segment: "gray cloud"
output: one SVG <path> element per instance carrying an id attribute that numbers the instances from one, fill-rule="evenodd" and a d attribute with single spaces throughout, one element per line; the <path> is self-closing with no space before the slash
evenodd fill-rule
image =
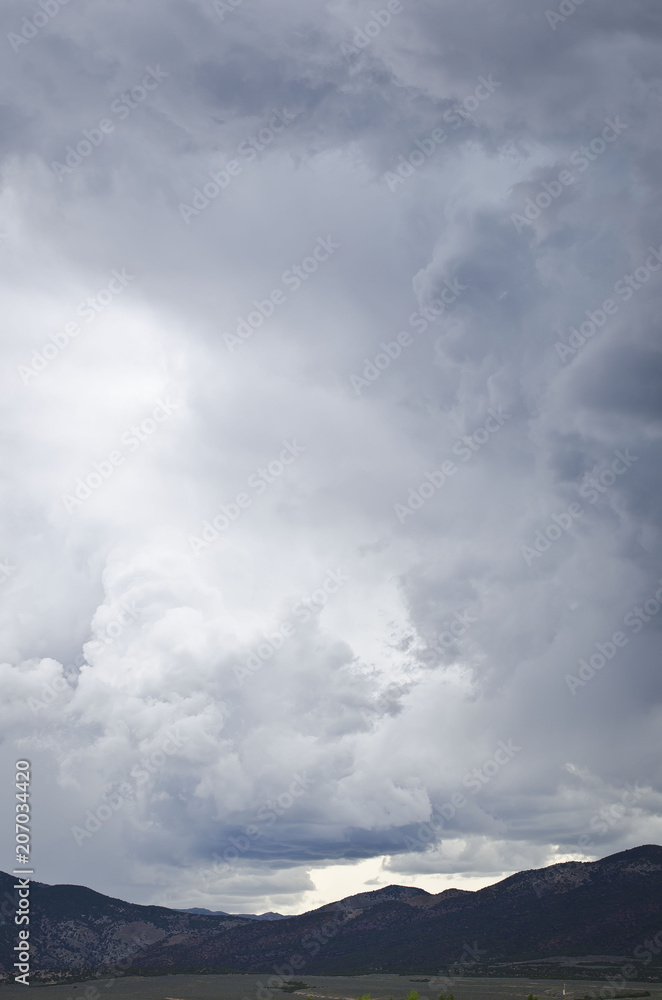
<path id="1" fill-rule="evenodd" d="M 660 575 L 659 277 L 635 275 L 662 241 L 658 188 L 661 13 L 646 0 L 590 2 L 553 28 L 543 4 L 410 2 L 377 32 L 369 4 L 244 1 L 221 19 L 211 2 L 69 5 L 44 21 L 16 1 L 6 5 L 0 242 L 4 299 L 3 438 L 2 558 L 13 568 L 2 588 L 3 759 L 9 774 L 17 752 L 33 760 L 39 879 L 80 882 L 136 900 L 250 909 L 303 906 L 315 866 L 386 856 L 382 876 L 491 875 L 659 840 L 659 635 L 662 613 L 628 624 L 625 616 L 654 598 Z M 303 769 L 312 782 L 216 879 L 204 876 L 261 811 L 269 812 Z M 621 629 L 628 641 L 573 693 L 566 679 Z M 636 782 L 647 791 L 588 845 L 578 838 Z M 475 793 L 463 782 L 510 739 L 523 748 Z M 118 808 L 79 844 L 71 832 L 113 796 Z M 460 792 L 468 802 L 421 840 L 421 827 Z M 218 536 L 197 555 L 190 543 L 207 522 Z M 306 450 L 274 475 L 284 441 Z M 158 399 L 178 402 L 167 421 L 152 420 Z M 636 456 L 624 472 L 605 476 L 619 452 Z M 112 271 L 133 278 L 108 300 Z M 338 246 L 323 262 L 312 255 L 320 240 Z M 228 346 L 244 323 L 253 330 L 235 350 Z M 173 753 L 161 749 L 171 731 L 183 734 Z M 324 588 L 331 572 L 348 577 L 335 591 Z M 618 123 L 613 141 L 600 140 L 608 120 Z M 611 296 L 617 307 L 601 323 L 598 312 Z M 358 30 L 371 42 L 348 53 Z M 594 501 L 586 483 L 603 475 Z"/>

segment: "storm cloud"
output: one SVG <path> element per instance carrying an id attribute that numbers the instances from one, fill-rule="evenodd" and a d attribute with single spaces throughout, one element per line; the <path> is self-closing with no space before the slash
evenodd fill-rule
<path id="1" fill-rule="evenodd" d="M 651 0 L 519 3 L 514 0 L 379 1 L 166 0 L 8 3 L 2 12 L 3 68 L 0 217 L 3 297 L 1 610 L 2 758 L 10 789 L 15 759 L 31 759 L 35 870 L 40 881 L 82 883 L 135 901 L 228 910 L 302 910 L 313 897 L 313 869 L 382 859 L 378 881 L 430 885 L 429 875 L 485 879 L 570 858 L 589 859 L 660 839 L 661 423 L 662 206 L 659 198 L 662 12 Z"/>

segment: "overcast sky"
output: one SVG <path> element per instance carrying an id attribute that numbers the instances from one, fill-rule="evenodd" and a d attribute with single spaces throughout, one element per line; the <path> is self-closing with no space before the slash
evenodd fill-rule
<path id="1" fill-rule="evenodd" d="M 391 883 L 475 889 L 510 873 L 567 859 L 589 860 L 662 838 L 660 728 L 662 351 L 661 61 L 662 11 L 655 0 L 527 0 L 227 0 L 7 1 L 3 6 L 0 246 L 3 308 L 0 662 L 3 794 L 12 802 L 15 760 L 32 761 L 33 867 L 39 881 L 80 883 L 132 901 L 248 912 L 297 912 L 363 889 Z M 13 829 L 3 820 L 3 870 L 13 868 Z"/>

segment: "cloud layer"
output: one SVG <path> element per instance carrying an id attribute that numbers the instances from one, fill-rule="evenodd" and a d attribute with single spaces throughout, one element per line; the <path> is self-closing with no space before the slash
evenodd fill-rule
<path id="1" fill-rule="evenodd" d="M 6 40 L 0 217 L 4 310 L 2 559 L 2 753 L 8 775 L 18 754 L 34 762 L 35 867 L 41 881 L 85 883 L 126 898 L 223 909 L 300 908 L 318 867 L 383 858 L 381 882 L 440 874 L 483 877 L 660 840 L 660 511 L 662 223 L 659 195 L 662 14 L 649 0 L 523 7 L 514 0 L 405 0 L 374 8 L 364 2 L 167 2 L 25 5 L 9 0 L 1 16 Z"/>

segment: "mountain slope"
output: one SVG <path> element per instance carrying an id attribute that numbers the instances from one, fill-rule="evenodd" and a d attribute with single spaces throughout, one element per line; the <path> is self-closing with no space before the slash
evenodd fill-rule
<path id="1" fill-rule="evenodd" d="M 85 887 L 70 885 L 49 886 L 38 882 L 30 882 L 30 941 L 34 951 L 31 957 L 31 969 L 91 969 L 136 960 L 158 941 L 192 937 L 199 942 L 218 934 L 220 928 L 253 922 L 240 917 L 203 916 L 183 913 L 164 907 L 135 905 L 103 895 Z M 18 929 L 12 920 L 17 903 L 13 889 L 16 879 L 0 872 L 0 890 L 3 902 L 0 924 L 0 968 L 6 972 L 12 969 L 12 950 L 16 942 Z"/>
<path id="2" fill-rule="evenodd" d="M 48 886 L 33 882 L 31 892 L 31 939 L 36 943 L 32 968 L 82 970 L 108 966 L 123 958 L 131 967 L 149 970 L 214 969 L 275 972 L 288 978 L 299 974 L 342 974 L 372 971 L 435 973 L 459 964 L 465 974 L 496 971 L 502 966 L 566 956 L 626 956 L 643 977 L 662 973 L 662 847 L 650 844 L 594 862 L 571 862 L 519 873 L 474 893 L 453 889 L 434 895 L 413 887 L 388 886 L 373 892 L 361 893 L 297 916 L 275 920 L 173 911 L 164 907 L 131 905 L 78 886 Z M 0 960 L 9 971 L 16 929 L 12 923 L 0 927 Z M 0 876 L 0 891 L 14 883 L 10 876 Z"/>

